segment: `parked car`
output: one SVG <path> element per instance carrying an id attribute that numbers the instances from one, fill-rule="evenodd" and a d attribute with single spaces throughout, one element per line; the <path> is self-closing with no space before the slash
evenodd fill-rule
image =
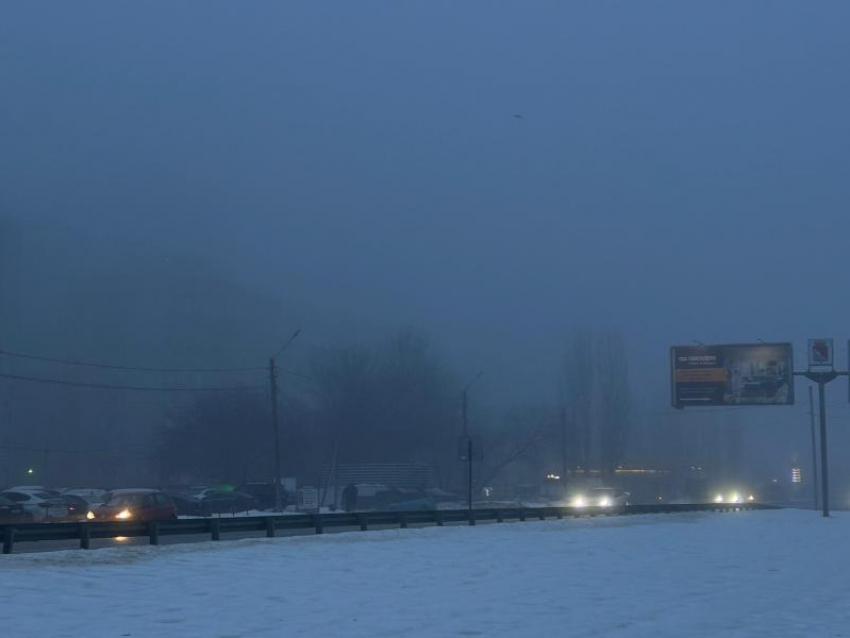
<path id="1" fill-rule="evenodd" d="M 417 499 L 393 503 L 387 506 L 387 511 L 432 511 L 437 509 L 437 504 L 432 498 L 422 498 L 421 499 Z"/>
<path id="2" fill-rule="evenodd" d="M 60 492 L 64 495 L 70 495 L 79 497 L 85 500 L 90 506 L 99 504 L 103 502 L 104 495 L 107 493 L 107 490 L 96 488 L 69 488 Z"/>
<path id="3" fill-rule="evenodd" d="M 237 489 L 237 492 L 250 495 L 256 500 L 258 509 L 271 509 L 275 507 L 275 491 L 273 482 L 251 482 L 240 485 Z M 281 487 L 280 492 L 281 500 L 281 504 L 284 508 L 290 503 L 289 494 Z"/>
<path id="4" fill-rule="evenodd" d="M 86 519 L 87 515 L 92 506 L 82 497 L 68 493 L 63 493 L 58 496 L 65 504 L 67 508 L 65 519 L 69 521 L 81 521 Z"/>
<path id="5" fill-rule="evenodd" d="M 258 504 L 256 499 L 252 495 L 236 491 L 228 491 L 212 489 L 206 489 L 196 495 L 200 507 L 201 515 L 208 516 L 214 514 L 231 513 L 242 512 L 254 509 L 258 509 Z"/>
<path id="6" fill-rule="evenodd" d="M 95 509 L 89 510 L 86 517 L 90 520 L 116 520 L 141 521 L 145 522 L 154 521 L 173 520 L 177 518 L 177 510 L 172 500 L 160 489 L 125 489 L 115 490 L 106 494 L 103 503 Z"/>
<path id="7" fill-rule="evenodd" d="M 8 523 L 31 522 L 33 519 L 32 515 L 28 513 L 24 506 L 4 496 L 0 495 L 0 523 Z"/>
<path id="8" fill-rule="evenodd" d="M 23 507 L 32 518 L 33 522 L 41 522 L 63 520 L 67 515 L 67 505 L 63 500 L 50 491 L 44 491 L 43 488 L 22 486 L 3 491 L 0 495 Z"/>

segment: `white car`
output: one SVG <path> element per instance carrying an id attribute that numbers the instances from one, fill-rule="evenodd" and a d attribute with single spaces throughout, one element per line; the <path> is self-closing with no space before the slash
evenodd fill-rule
<path id="1" fill-rule="evenodd" d="M 0 493 L 6 498 L 22 506 L 35 522 L 41 522 L 53 520 L 63 520 L 68 514 L 68 507 L 62 499 L 40 488 L 28 488 L 14 488 Z"/>

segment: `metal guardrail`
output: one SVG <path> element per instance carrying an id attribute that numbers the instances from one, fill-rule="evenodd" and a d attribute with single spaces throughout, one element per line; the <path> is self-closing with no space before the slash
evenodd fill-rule
<path id="1" fill-rule="evenodd" d="M 92 539 L 123 537 L 148 537 L 151 545 L 159 545 L 161 536 L 182 535 L 209 535 L 212 541 L 220 540 L 223 533 L 265 532 L 266 537 L 275 537 L 278 531 L 299 530 L 312 530 L 317 534 L 322 534 L 326 528 L 350 527 L 365 531 L 374 526 L 406 528 L 411 525 L 443 525 L 453 523 L 474 525 L 478 522 L 493 522 L 559 519 L 571 517 L 615 516 L 641 514 L 664 514 L 686 512 L 722 512 L 761 509 L 776 509 L 772 506 L 755 503 L 737 504 L 653 504 L 612 507 L 514 507 L 510 508 L 409 511 L 379 511 L 321 514 L 278 515 L 226 518 L 191 519 L 151 522 L 116 521 L 1 524 L 2 554 L 12 554 L 16 542 L 79 540 L 79 549 L 90 549 Z"/>

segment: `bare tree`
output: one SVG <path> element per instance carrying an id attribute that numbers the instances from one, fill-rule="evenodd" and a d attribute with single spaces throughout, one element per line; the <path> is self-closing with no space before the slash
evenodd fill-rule
<path id="1" fill-rule="evenodd" d="M 608 331 L 598 335 L 596 340 L 595 357 L 597 370 L 598 392 L 597 412 L 599 429 L 600 468 L 603 474 L 610 475 L 623 462 L 628 435 L 630 400 L 627 357 L 623 337 L 618 331 Z"/>

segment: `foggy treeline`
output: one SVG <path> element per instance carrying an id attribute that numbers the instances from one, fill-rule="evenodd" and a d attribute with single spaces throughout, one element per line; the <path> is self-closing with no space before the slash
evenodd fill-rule
<path id="1" fill-rule="evenodd" d="M 267 360 L 281 340 L 297 326 L 285 298 L 272 298 L 225 274 L 214 263 L 186 254 L 168 254 L 154 246 L 99 242 L 96 236 L 24 222 L 9 215 L 2 218 L 2 291 L 0 374 L 59 381 L 55 384 L 0 377 L 0 481 L 5 483 L 112 484 L 266 480 L 274 473 Z M 619 467 L 643 467 L 679 471 L 705 464 L 730 474 L 740 473 L 746 457 L 741 425 L 733 414 L 692 418 L 634 406 L 627 342 L 616 326 L 564 326 L 563 339 L 550 350 L 559 375 L 550 381 L 549 402 L 488 394 L 486 378 L 469 392 L 469 433 L 482 437 L 486 454 L 475 470 L 476 485 L 504 487 L 541 484 L 548 474 L 611 476 Z M 296 343 L 279 362 L 282 473 L 315 485 L 323 466 L 333 463 L 421 463 L 433 468 L 438 485 L 457 489 L 465 480 L 456 442 L 461 432 L 461 393 L 469 380 L 446 348 L 429 334 L 428 326 L 401 326 L 367 335 L 347 328 L 342 316 L 327 341 Z M 102 362 L 132 369 L 96 368 L 18 357 L 9 353 L 86 362 Z M 171 392 L 162 388 L 225 388 L 221 391 Z M 67 385 L 75 383 L 129 387 L 124 390 Z"/>

